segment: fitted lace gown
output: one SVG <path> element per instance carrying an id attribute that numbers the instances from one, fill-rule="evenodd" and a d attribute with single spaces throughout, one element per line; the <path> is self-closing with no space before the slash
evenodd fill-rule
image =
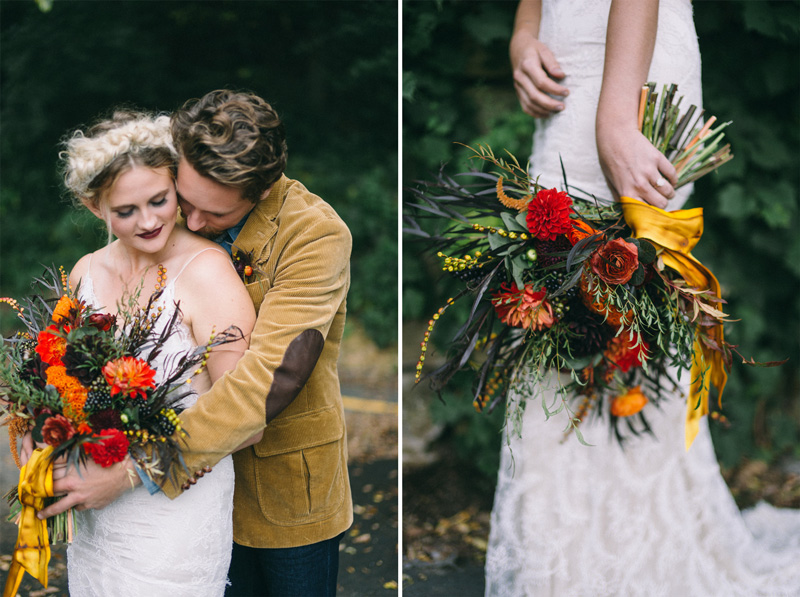
<path id="1" fill-rule="evenodd" d="M 232 519 L 234 476 L 232 458 L 228 456 L 219 462 L 198 484 L 175 500 L 170 500 L 161 492 L 151 496 L 142 485 L 128 492 L 104 509 L 76 512 L 78 533 L 68 549 L 68 573 L 70 594 L 75 597 L 135 597 L 220 596 L 224 593 L 232 547 Z M 196 347 L 189 329 L 181 324 L 178 333 L 170 337 L 154 365 L 159 368 L 155 383 L 160 383 L 165 362 Z M 165 310 L 158 322 L 165 326 L 174 308 L 174 284 L 177 276 L 166 285 L 159 303 Z M 81 298 L 93 305 L 98 305 L 91 278 L 88 272 L 81 284 Z M 205 372 L 191 380 L 195 390 L 201 393 L 211 385 Z M 184 406 L 188 407 L 197 400 L 197 394 L 186 397 Z"/>
<path id="2" fill-rule="evenodd" d="M 689 453 L 684 448 L 685 398 L 676 395 L 659 409 L 650 404 L 644 410 L 657 438 L 646 436 L 629 440 L 624 451 L 609 437 L 607 421 L 587 420 L 580 429 L 592 447 L 582 446 L 574 436 L 562 443 L 565 420 L 546 420 L 539 400 L 531 401 L 524 412 L 521 433 L 503 448 L 493 511 L 486 567 L 486 594 L 494 596 L 713 596 L 800 595 L 800 512 L 776 509 L 764 504 L 741 516 L 720 474 L 705 420 Z M 541 36 L 568 75 L 564 83 L 571 91 L 564 111 L 538 123 L 533 145 L 532 170 L 546 186 L 563 186 L 559 156 L 563 161 L 569 184 L 607 199 L 611 197 L 596 156 L 594 122 L 603 69 L 605 34 L 610 0 L 543 0 Z M 649 77 L 659 85 L 678 83 L 683 109 L 692 104 L 701 105 L 700 60 L 690 0 L 661 0 L 657 39 Z M 679 209 L 690 192 L 683 187 L 668 209 Z M 686 393 L 690 375 L 683 373 L 681 384 Z M 546 392 L 552 404 L 554 388 Z"/>

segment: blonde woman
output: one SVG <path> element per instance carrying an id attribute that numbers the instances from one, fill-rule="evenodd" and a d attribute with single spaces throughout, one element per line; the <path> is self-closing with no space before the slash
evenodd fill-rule
<path id="1" fill-rule="evenodd" d="M 176 225 L 178 206 L 174 180 L 177 158 L 169 131 L 169 117 L 119 111 L 112 117 L 71 135 L 62 154 L 66 185 L 78 204 L 106 222 L 112 242 L 80 259 L 70 274 L 72 285 L 80 284 L 80 296 L 95 307 L 114 313 L 127 297 L 136 296 L 143 305 L 155 288 L 163 291 L 158 303 L 169 315 L 178 307 L 183 317 L 179 331 L 168 340 L 156 365 L 206 342 L 213 331 L 238 325 L 246 338 L 214 349 L 208 360 L 208 370 L 191 383 L 198 394 L 206 390 L 226 371 L 232 368 L 246 349 L 255 319 L 254 307 L 226 252 L 212 242 Z M 86 510 L 77 513 L 79 531 L 67 554 L 70 594 L 83 596 L 128 595 L 223 595 L 232 546 L 233 466 L 230 456 L 221 460 L 198 488 L 173 501 L 158 491 L 153 496 L 140 484 L 103 510 Z M 198 400 L 197 393 L 186 400 L 186 408 Z"/>

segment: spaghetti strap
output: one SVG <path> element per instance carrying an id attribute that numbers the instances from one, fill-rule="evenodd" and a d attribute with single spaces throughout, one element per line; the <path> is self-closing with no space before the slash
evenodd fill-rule
<path id="1" fill-rule="evenodd" d="M 229 257 L 227 253 L 224 250 L 213 247 L 208 247 L 201 250 L 196 253 L 185 262 L 183 266 L 175 277 L 170 280 L 174 283 L 193 260 L 201 254 L 208 251 L 215 251 L 221 253 L 227 257 Z M 235 268 L 231 261 L 231 266 Z"/>

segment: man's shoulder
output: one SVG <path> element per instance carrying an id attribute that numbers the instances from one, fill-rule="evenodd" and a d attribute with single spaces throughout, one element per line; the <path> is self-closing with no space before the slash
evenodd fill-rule
<path id="1" fill-rule="evenodd" d="M 281 206 L 277 214 L 276 221 L 279 231 L 288 229 L 299 230 L 311 227 L 316 228 L 322 227 L 328 229 L 350 233 L 345 223 L 333 207 L 326 201 L 318 195 L 310 191 L 307 187 L 297 180 L 287 178 Z"/>

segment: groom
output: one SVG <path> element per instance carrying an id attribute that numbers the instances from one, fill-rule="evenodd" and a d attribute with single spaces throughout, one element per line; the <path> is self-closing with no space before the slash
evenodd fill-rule
<path id="1" fill-rule="evenodd" d="M 171 498 L 176 497 L 247 438 L 263 430 L 263 438 L 258 444 L 235 453 L 234 546 L 228 595 L 335 595 L 340 541 L 353 516 L 343 410 L 336 365 L 345 321 L 345 299 L 349 284 L 350 233 L 330 205 L 284 174 L 286 149 L 283 126 L 271 105 L 253 94 L 219 90 L 187 103 L 172 116 L 172 135 L 180 157 L 176 183 L 180 206 L 189 229 L 214 240 L 230 252 L 232 246 L 251 260 L 252 274 L 244 280 L 258 314 L 249 349 L 231 372 L 225 374 L 195 406 L 181 414 L 183 427 L 189 435 L 184 456 L 188 469 L 199 472 L 179 487 L 166 484 L 162 490 Z M 68 492 L 68 496 L 44 512 L 48 516 L 72 506 L 101 508 L 131 487 L 125 470 L 89 468 L 79 477 L 74 473 L 54 483 L 55 493 Z"/>

